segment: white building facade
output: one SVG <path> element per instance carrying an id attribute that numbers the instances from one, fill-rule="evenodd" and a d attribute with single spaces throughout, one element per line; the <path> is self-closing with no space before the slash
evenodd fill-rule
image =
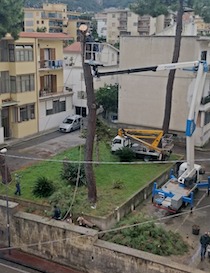
<path id="1" fill-rule="evenodd" d="M 80 114 L 85 117 L 88 114 L 87 105 L 86 87 L 85 86 L 84 75 L 82 65 L 81 47 L 80 42 L 76 42 L 71 45 L 65 48 L 64 49 L 64 84 L 67 90 L 73 93 L 73 106 L 75 114 Z M 109 71 L 110 69 L 114 70 L 118 69 L 119 51 L 115 48 L 107 44 L 100 44 L 103 52 L 102 55 L 100 51 L 96 53 L 96 57 L 97 61 L 107 65 L 101 70 L 105 71 Z M 118 84 L 118 76 L 108 76 L 100 78 L 94 78 L 94 89 L 96 90 L 105 85 L 111 85 Z"/>
<path id="2" fill-rule="evenodd" d="M 121 75 L 119 79 L 119 108 L 118 118 L 119 122 L 127 125 L 154 128 L 162 128 L 164 114 L 165 104 L 166 87 L 169 71 L 162 71 L 160 72 L 149 72 Z M 120 59 L 120 69 L 137 68 L 147 66 L 171 63 L 174 43 L 174 37 L 160 37 L 155 36 L 151 37 L 122 37 L 120 42 L 121 46 Z M 172 108 L 170 126 L 171 131 L 185 132 L 186 123 L 189 107 L 188 103 L 190 90 L 195 77 L 194 72 L 184 71 L 176 71 L 176 76 L 174 86 L 172 102 Z M 207 51 L 207 58 L 210 62 L 210 40 L 202 40 L 195 37 L 183 37 L 180 55 L 179 62 L 183 62 L 199 60 L 202 51 Z M 196 131 L 196 145 L 201 146 L 210 138 L 210 103 L 205 103 L 200 106 L 199 120 Z M 210 81 L 208 73 L 205 86 L 204 97 L 208 97 L 210 88 Z M 132 55 L 127 53 L 132 51 Z"/>

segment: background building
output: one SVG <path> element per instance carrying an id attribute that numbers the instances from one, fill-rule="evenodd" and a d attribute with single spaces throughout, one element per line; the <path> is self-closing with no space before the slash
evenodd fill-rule
<path id="1" fill-rule="evenodd" d="M 153 35 L 161 31 L 165 28 L 169 26 L 173 20 L 173 15 L 165 16 L 159 16 L 156 18 L 149 16 L 140 16 L 136 14 L 128 9 L 118 10 L 120 9 L 109 9 L 101 13 L 97 13 L 94 18 L 97 22 L 97 30 L 99 37 L 106 38 L 106 42 L 112 44 L 117 44 L 120 40 L 120 36 L 125 35 L 131 36 L 134 35 Z"/>
<path id="2" fill-rule="evenodd" d="M 121 75 L 119 79 L 119 108 L 118 118 L 119 122 L 128 125 L 155 128 L 162 128 L 165 105 L 166 86 L 168 77 L 168 71 L 163 71 L 159 72 L 149 72 Z M 121 50 L 120 55 L 120 69 L 124 69 L 171 63 L 174 41 L 174 37 L 161 37 L 157 36 L 147 37 L 142 37 L 121 37 L 120 46 Z M 174 85 L 172 105 L 172 112 L 170 126 L 170 130 L 184 132 L 188 113 L 190 97 L 195 77 L 194 73 L 187 71 L 176 71 L 176 76 Z M 210 39 L 198 39 L 195 37 L 183 37 L 179 61 L 182 62 L 199 60 L 202 51 L 207 51 L 207 56 L 209 62 L 210 60 L 209 43 Z M 202 99 L 206 102 L 200 106 L 199 121 L 197 125 L 196 135 L 196 145 L 202 145 L 210 138 L 210 104 L 208 100 Z M 210 80 L 208 75 L 206 80 L 204 97 L 209 97 L 209 92 Z M 132 51 L 132 55 L 127 53 Z"/>
<path id="3" fill-rule="evenodd" d="M 64 82 L 67 90 L 73 91 L 73 104 L 75 108 L 75 114 L 81 114 L 84 116 L 86 116 L 88 112 L 87 107 L 87 101 L 85 84 L 84 79 L 84 75 L 82 65 L 81 49 L 80 42 L 75 42 L 64 49 Z M 102 70 L 104 72 L 108 70 L 114 70 L 118 69 L 119 50 L 108 44 L 96 44 L 101 50 L 95 53 L 95 57 L 98 62 L 102 62 L 106 67 L 103 67 Z M 118 84 L 118 76 L 105 76 L 107 77 L 94 78 L 94 89 L 96 90 L 101 87 L 104 87 L 105 84 L 110 85 Z"/>
<path id="4" fill-rule="evenodd" d="M 83 16 L 80 12 L 67 11 L 67 4 L 60 4 L 62 3 L 57 4 L 43 3 L 43 8 L 24 8 L 24 32 L 34 32 L 41 31 L 39 32 L 60 33 L 66 33 L 72 37 L 72 40 L 77 41 L 78 39 L 78 29 L 81 24 L 87 24 L 89 27 L 92 21 Z"/>

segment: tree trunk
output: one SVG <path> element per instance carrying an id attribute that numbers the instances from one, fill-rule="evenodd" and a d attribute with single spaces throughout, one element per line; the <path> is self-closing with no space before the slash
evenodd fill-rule
<path id="1" fill-rule="evenodd" d="M 170 120 L 171 116 L 172 98 L 173 88 L 176 70 L 170 70 L 168 78 L 166 90 L 165 105 L 164 117 L 162 129 L 163 129 L 164 133 L 168 133 L 169 129 Z M 179 58 L 181 44 L 182 30 L 182 19 L 184 11 L 183 6 L 183 0 L 180 0 L 179 3 L 180 6 L 177 15 L 177 21 L 175 38 L 174 49 L 173 54 L 172 63 L 174 63 L 178 62 Z"/>
<path id="2" fill-rule="evenodd" d="M 85 161 L 88 163 L 85 163 L 85 173 L 87 181 L 88 193 L 88 199 L 91 203 L 95 204 L 97 200 L 97 196 L 96 183 L 93 167 L 93 165 L 91 162 L 93 157 L 94 141 L 96 129 L 96 106 L 94 89 L 93 84 L 93 77 L 91 71 L 91 67 L 90 65 L 85 63 L 84 61 L 85 47 L 85 35 L 82 35 L 81 39 L 82 51 L 82 55 L 83 67 L 85 83 L 86 86 L 87 100 L 88 111 L 87 132 L 85 150 Z"/>
<path id="3" fill-rule="evenodd" d="M 6 184 L 11 182 L 12 181 L 11 174 L 7 165 L 6 164 L 5 156 L 1 155 L 0 156 L 0 170 L 2 178 L 2 183 Z"/>

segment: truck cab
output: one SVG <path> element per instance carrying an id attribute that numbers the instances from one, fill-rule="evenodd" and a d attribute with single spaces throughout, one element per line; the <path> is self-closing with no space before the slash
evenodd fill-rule
<path id="1" fill-rule="evenodd" d="M 114 152 L 118 150 L 123 148 L 124 147 L 130 147 L 131 144 L 129 138 L 125 137 L 122 137 L 118 135 L 112 140 L 111 147 L 111 151 Z"/>

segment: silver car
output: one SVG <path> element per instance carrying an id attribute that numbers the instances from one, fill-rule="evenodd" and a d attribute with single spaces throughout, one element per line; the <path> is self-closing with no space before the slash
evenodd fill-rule
<path id="1" fill-rule="evenodd" d="M 60 123 L 59 129 L 61 132 L 65 132 L 65 133 L 80 129 L 82 124 L 82 116 L 78 115 L 71 115 L 73 116 L 69 116 L 65 118 L 61 124 Z"/>

